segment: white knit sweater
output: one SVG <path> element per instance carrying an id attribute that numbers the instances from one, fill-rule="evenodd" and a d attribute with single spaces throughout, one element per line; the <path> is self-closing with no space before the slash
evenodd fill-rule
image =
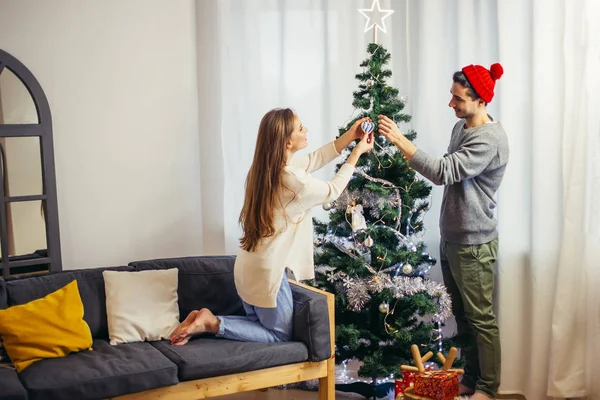
<path id="1" fill-rule="evenodd" d="M 339 156 L 332 142 L 305 156 L 294 156 L 283 171 L 283 184 L 288 190 L 282 190 L 281 198 L 284 208 L 275 210 L 275 235 L 262 239 L 256 250 L 251 252 L 241 249 L 235 263 L 234 275 L 237 292 L 245 302 L 254 306 L 268 308 L 276 307 L 276 298 L 286 266 L 294 272 L 297 280 L 314 279 L 313 242 L 313 228 L 311 208 L 335 200 L 343 191 L 351 178 L 355 168 L 347 163 L 342 166 L 332 180 L 325 182 L 311 176 L 311 172 L 319 169 Z"/>

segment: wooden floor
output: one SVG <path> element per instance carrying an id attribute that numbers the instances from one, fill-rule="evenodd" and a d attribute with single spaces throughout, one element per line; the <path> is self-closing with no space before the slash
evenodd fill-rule
<path id="1" fill-rule="evenodd" d="M 292 390 L 280 390 L 270 389 L 267 391 L 255 391 L 225 396 L 217 398 L 219 400 L 316 400 L 318 397 L 316 392 L 291 389 Z M 356 400 L 363 399 L 365 398 L 357 394 L 352 394 L 340 392 L 336 392 L 336 400 Z M 525 398 L 521 396 L 499 396 L 497 400 L 525 400 Z M 393 400 L 393 395 L 384 400 Z"/>
<path id="2" fill-rule="evenodd" d="M 318 397 L 316 392 L 292 389 L 288 390 L 280 390 L 270 389 L 266 392 L 256 391 L 225 396 L 217 400 L 316 400 Z M 353 399 L 351 400 L 365 399 L 362 396 L 337 392 L 336 395 L 336 400 L 346 400 Z"/>

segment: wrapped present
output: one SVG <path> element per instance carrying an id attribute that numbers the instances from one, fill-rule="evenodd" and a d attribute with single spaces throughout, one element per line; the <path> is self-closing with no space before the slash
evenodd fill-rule
<path id="1" fill-rule="evenodd" d="M 394 399 L 403 394 L 405 390 L 413 386 L 414 386 L 414 381 L 415 377 L 418 373 L 414 372 L 404 371 L 402 372 L 403 378 L 401 379 L 395 379 L 395 390 Z"/>
<path id="2" fill-rule="evenodd" d="M 416 375 L 414 381 L 414 393 L 421 396 L 426 396 L 436 400 L 451 400 L 458 396 L 459 383 L 458 374 L 456 371 L 430 371 Z"/>

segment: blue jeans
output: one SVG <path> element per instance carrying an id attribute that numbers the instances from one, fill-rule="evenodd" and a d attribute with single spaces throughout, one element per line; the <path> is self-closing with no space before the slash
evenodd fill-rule
<path id="1" fill-rule="evenodd" d="M 256 342 L 277 342 L 288 341 L 292 339 L 293 317 L 293 300 L 290 285 L 285 272 L 277 296 L 277 306 L 274 308 L 268 308 L 256 307 L 245 302 L 242 302 L 247 315 L 245 316 L 218 316 L 220 323 L 219 330 L 216 336 L 232 340 Z"/>

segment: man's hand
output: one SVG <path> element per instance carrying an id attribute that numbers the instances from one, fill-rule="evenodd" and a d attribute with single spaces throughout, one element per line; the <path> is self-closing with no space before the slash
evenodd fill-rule
<path id="1" fill-rule="evenodd" d="M 384 115 L 379 115 L 378 118 L 379 130 L 378 128 L 379 133 L 385 137 L 389 141 L 395 144 L 397 144 L 400 139 L 400 137 L 404 137 L 404 134 L 400 131 L 398 127 L 391 119 Z"/>
<path id="2" fill-rule="evenodd" d="M 396 124 L 396 123 L 384 115 L 379 115 L 378 118 L 379 127 L 378 132 L 382 135 L 390 142 L 397 146 L 402 152 L 409 161 L 417 151 L 417 147 L 409 140 L 405 137 Z"/>

